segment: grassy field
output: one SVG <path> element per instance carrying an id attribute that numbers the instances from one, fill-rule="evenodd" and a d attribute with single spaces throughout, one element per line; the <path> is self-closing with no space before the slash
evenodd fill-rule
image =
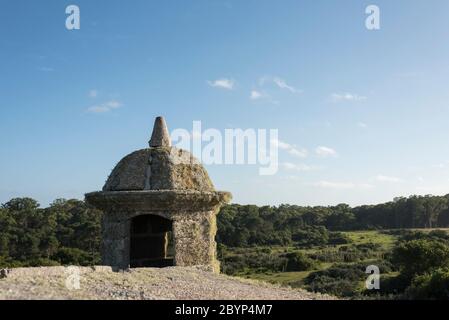
<path id="1" fill-rule="evenodd" d="M 302 288 L 313 291 L 333 294 L 344 297 L 358 298 L 372 293 L 366 291 L 365 282 L 368 276 L 365 272 L 367 266 L 374 265 L 380 268 L 381 280 L 397 276 L 398 271 L 388 258 L 400 238 L 413 233 L 427 233 L 437 230 L 442 230 L 449 234 L 449 229 L 407 229 L 409 230 L 355 231 L 338 233 L 339 244 L 333 244 L 329 241 L 324 243 L 316 240 L 312 243 L 296 242 L 288 246 L 263 246 L 243 248 L 227 248 L 221 259 L 222 265 L 226 266 L 225 273 L 250 279 L 260 280 L 276 284 L 298 288 Z M 291 262 L 292 256 L 295 263 L 292 268 Z"/>
<path id="2" fill-rule="evenodd" d="M 384 249 L 390 249 L 394 244 L 397 240 L 395 236 L 390 235 L 382 233 L 378 231 L 355 231 L 351 232 L 342 232 L 346 235 L 352 240 L 354 244 L 360 244 L 373 243 L 381 245 Z"/>
<path id="3" fill-rule="evenodd" d="M 341 264 L 345 262 L 320 262 L 315 269 L 306 271 L 290 272 L 275 272 L 247 269 L 237 274 L 237 276 L 253 279 L 261 280 L 288 286 L 292 285 L 296 287 L 301 287 L 304 280 L 308 275 L 314 272 L 327 269 L 338 263 Z M 387 234 L 377 231 L 355 231 L 351 232 L 343 232 L 350 240 L 349 246 L 372 244 L 378 245 L 381 252 L 390 250 L 397 240 L 397 236 Z M 300 251 L 308 255 L 328 250 L 335 251 L 344 246 L 348 246 L 348 244 L 343 244 L 341 245 L 336 245 L 304 248 L 291 246 L 287 247 L 258 247 L 258 250 L 263 250 L 270 251 L 274 253 Z M 234 255 L 243 254 L 248 249 L 239 248 L 239 249 L 232 250 L 227 254 Z M 372 262 L 372 258 L 359 261 L 361 262 L 365 261 L 367 266 Z"/>

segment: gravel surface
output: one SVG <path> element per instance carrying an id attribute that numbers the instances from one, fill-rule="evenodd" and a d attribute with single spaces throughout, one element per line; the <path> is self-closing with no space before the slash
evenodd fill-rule
<path id="1" fill-rule="evenodd" d="M 214 274 L 195 267 L 144 268 L 118 272 L 113 272 L 110 267 L 60 267 L 20 268 L 4 271 L 0 277 L 0 299 L 92 299 L 111 300 L 169 299 L 190 300 L 215 299 L 221 300 L 238 299 L 287 300 L 303 300 L 334 299 L 330 296 L 312 293 L 302 290 L 276 286 L 263 282 Z"/>

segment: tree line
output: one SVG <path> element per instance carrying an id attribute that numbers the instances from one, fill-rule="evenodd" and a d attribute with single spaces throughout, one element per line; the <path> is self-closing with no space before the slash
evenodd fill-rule
<path id="1" fill-rule="evenodd" d="M 344 243 L 345 239 L 336 231 L 375 229 L 417 228 L 449 227 L 449 195 L 444 196 L 412 196 L 408 198 L 398 198 L 393 201 L 379 205 L 351 207 L 345 204 L 334 206 L 303 207 L 294 205 L 264 206 L 231 204 L 223 207 L 218 216 L 218 225 L 217 242 L 228 247 L 244 247 L 256 245 L 287 245 L 293 242 L 305 245 L 315 245 L 319 242 Z M 100 263 L 101 222 L 102 212 L 79 200 L 56 200 L 46 208 L 41 208 L 36 200 L 28 198 L 17 198 L 0 205 L 0 266 L 29 266 L 71 264 L 87 265 Z"/>
<path id="2" fill-rule="evenodd" d="M 0 207 L 0 267 L 44 266 L 74 264 L 79 265 L 91 265 L 99 263 L 101 221 L 102 213 L 78 200 L 65 200 L 61 199 L 54 201 L 48 208 L 40 208 L 38 202 L 29 198 L 17 198 L 11 200 Z"/>
<path id="3" fill-rule="evenodd" d="M 428 195 L 396 198 L 391 202 L 375 205 L 367 205 L 352 207 L 346 204 L 341 204 L 334 206 L 324 206 L 306 207 L 294 205 L 267 206 L 243 205 L 234 204 L 223 207 L 218 217 L 218 233 L 217 238 L 218 242 L 231 247 L 238 247 L 254 245 L 287 245 L 299 238 L 303 238 L 304 230 L 309 230 L 313 227 L 321 226 L 333 231 L 422 228 L 444 228 L 449 227 L 449 195 L 441 196 L 434 196 Z M 308 234 L 309 238 L 314 234 Z"/>

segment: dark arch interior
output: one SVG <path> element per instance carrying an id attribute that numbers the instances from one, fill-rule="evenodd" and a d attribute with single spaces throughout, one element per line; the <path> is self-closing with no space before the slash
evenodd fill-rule
<path id="1" fill-rule="evenodd" d="M 171 221 L 162 217 L 153 215 L 141 215 L 132 219 L 131 224 L 130 253 L 130 267 L 134 268 L 143 267 L 164 267 L 173 265 L 173 246 L 172 225 Z"/>

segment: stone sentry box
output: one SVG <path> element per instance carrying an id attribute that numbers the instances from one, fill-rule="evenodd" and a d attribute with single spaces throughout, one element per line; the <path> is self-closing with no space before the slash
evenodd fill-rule
<path id="1" fill-rule="evenodd" d="M 148 148 L 136 151 L 123 158 L 112 171 L 102 191 L 86 194 L 86 201 L 104 212 L 102 226 L 102 264 L 121 269 L 137 267 L 192 266 L 196 265 L 205 266 L 211 271 L 219 272 L 219 263 L 216 258 L 216 216 L 221 206 L 231 200 L 231 193 L 216 191 L 204 167 L 188 152 L 171 146 L 168 130 L 163 117 L 157 117 L 155 123 L 152 136 Z"/>

